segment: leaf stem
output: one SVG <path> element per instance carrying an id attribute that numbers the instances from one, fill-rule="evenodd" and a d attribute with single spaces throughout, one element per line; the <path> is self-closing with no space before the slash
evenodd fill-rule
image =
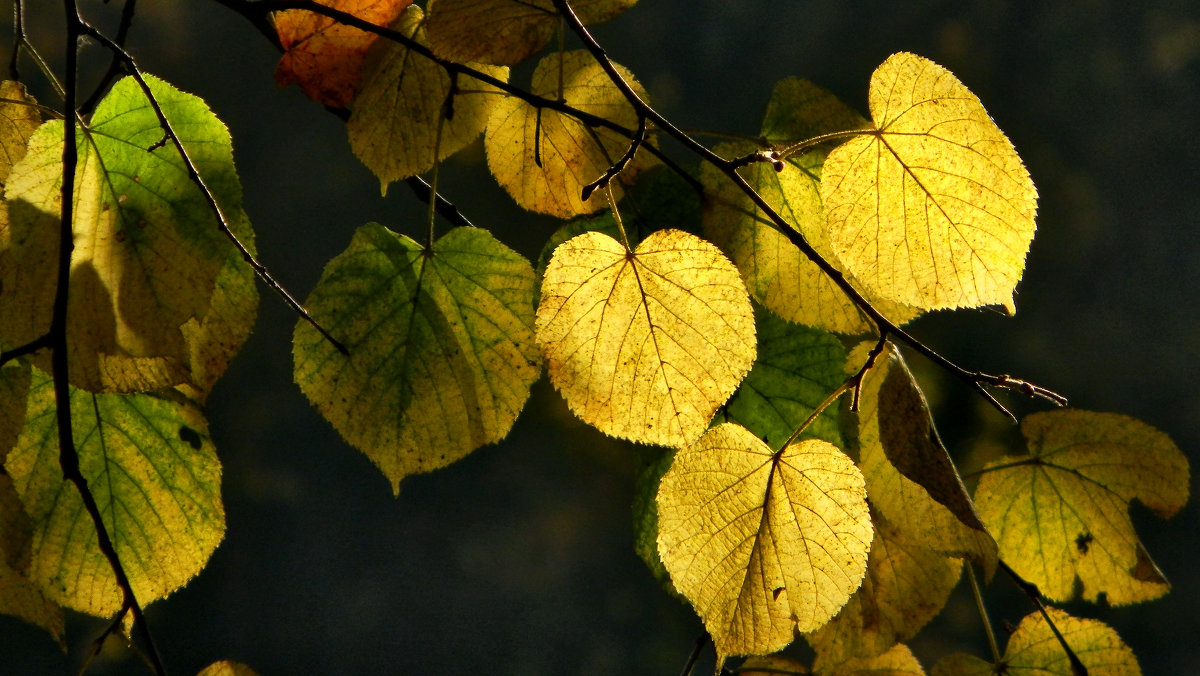
<path id="1" fill-rule="evenodd" d="M 971 564 L 968 560 L 965 564 L 968 579 L 970 583 L 974 599 L 981 618 L 992 655 L 994 664 L 1000 664 L 1001 655 L 993 628 L 985 606 L 978 580 Z"/>
<path id="2" fill-rule="evenodd" d="M 616 199 L 610 185 L 605 185 L 604 189 L 616 224 L 624 246 L 627 255 L 632 255 L 633 249 L 629 240 L 620 215 Z"/>

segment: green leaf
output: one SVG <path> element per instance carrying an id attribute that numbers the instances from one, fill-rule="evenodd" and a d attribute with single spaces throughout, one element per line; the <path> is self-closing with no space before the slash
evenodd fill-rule
<path id="1" fill-rule="evenodd" d="M 780 449 L 790 436 L 845 379 L 846 351 L 836 337 L 821 331 L 783 321 L 757 306 L 755 312 L 758 341 L 758 353 L 753 368 L 726 406 L 726 419 L 743 425 L 774 450 Z M 801 438 L 819 438 L 839 446 L 843 444 L 836 407 L 830 406 L 805 430 Z"/>
<path id="2" fill-rule="evenodd" d="M 998 304 L 1015 313 L 1014 288 L 1024 272 L 1025 256 L 1035 232 L 1036 190 L 1016 151 L 974 95 L 947 70 L 917 55 L 901 53 L 890 56 L 871 76 L 869 105 L 875 129 L 832 150 L 824 165 L 821 192 L 829 228 L 829 244 L 845 269 L 856 277 L 872 295 L 923 309 L 948 309 Z"/>
<path id="3" fill-rule="evenodd" d="M 230 360 L 252 325 L 257 298 L 249 272 L 226 270 L 239 264 L 235 248 L 222 234 L 202 194 L 188 176 L 181 157 L 165 136 L 149 100 L 131 77 L 119 81 L 97 107 L 86 131 L 77 131 L 79 146 L 68 328 L 72 385 L 94 391 L 149 391 L 189 382 L 206 391 Z M 62 165 L 63 123 L 56 120 L 44 124 L 30 140 L 29 153 L 14 169 L 6 189 L 10 221 L 0 233 L 0 326 L 8 345 L 22 345 L 47 333 L 55 287 L 45 282 L 56 278 Z M 241 190 L 232 159 L 232 147 L 227 130 L 201 100 L 148 76 L 149 86 L 236 233 L 248 247 L 254 246 L 249 225 L 241 206 Z M 34 356 L 34 364 L 48 370 L 50 356 L 44 351 Z M 224 275 L 225 292 L 215 294 L 218 277 Z"/>
<path id="4" fill-rule="evenodd" d="M 658 533 L 658 512 L 656 498 L 662 477 L 672 464 L 674 453 L 673 449 L 652 449 L 636 474 L 632 507 L 633 514 L 634 548 L 637 554 L 668 593 L 679 596 L 660 557 L 657 543 Z"/>
<path id="5" fill-rule="evenodd" d="M 576 415 L 606 434 L 648 444 L 682 446 L 700 436 L 717 410 L 736 389 L 756 356 L 752 307 L 735 268 L 711 243 L 685 232 L 670 230 L 653 232 L 632 251 L 607 235 L 595 231 L 580 235 L 558 247 L 546 271 L 537 316 L 537 338 L 546 357 L 550 379 Z"/>
<path id="6" fill-rule="evenodd" d="M 974 495 L 981 515 L 999 543 L 1001 556 L 1025 579 L 1036 585 L 1049 600 L 1068 601 L 1076 596 L 1076 578 L 1082 584 L 1082 598 L 1095 602 L 1102 593 L 1110 604 L 1122 605 L 1156 598 L 1166 593 L 1170 586 L 1140 543 L 1128 514 L 1129 502 L 1136 499 L 1165 519 L 1179 511 L 1187 501 L 1189 472 L 1187 459 L 1165 434 L 1140 421 L 1122 415 L 1074 410 L 1063 410 L 1030 415 L 1021 423 L 1030 455 L 1007 457 L 987 465 Z"/>
<path id="7" fill-rule="evenodd" d="M 441 65 L 390 40 L 378 40 L 372 45 L 363 69 L 362 83 L 347 128 L 352 151 L 379 179 L 384 193 L 392 182 L 432 169 L 435 164 L 462 149 L 482 133 L 490 113 L 504 97 L 492 86 L 466 76 L 452 78 Z M 395 30 L 425 45 L 421 8 L 410 5 L 392 26 Z M 504 82 L 508 76 L 508 68 L 471 64 L 476 69 Z"/>
<path id="8" fill-rule="evenodd" d="M 533 335 L 533 271 L 528 261 L 482 230 L 464 227 L 451 230 L 428 249 L 375 223 L 359 227 L 348 249 L 329 263 L 306 305 L 313 317 L 350 350 L 344 357 L 307 322 L 298 322 L 294 336 L 295 379 L 309 399 L 346 439 L 379 466 L 397 493 L 403 477 L 439 468 L 507 435 L 540 372 L 540 361 Z"/>
<path id="9" fill-rule="evenodd" d="M 775 453 L 749 431 L 733 422 L 715 426 L 693 444 L 678 451 L 658 490 L 659 552 L 676 588 L 693 604 L 712 638 L 718 657 L 718 668 L 727 656 L 771 653 L 791 643 L 795 630 L 810 631 L 827 622 L 846 602 L 863 579 L 872 532 L 861 474 L 846 455 L 829 443 L 814 439 L 803 440 Z"/>
<path id="10" fill-rule="evenodd" d="M 220 493 L 220 467 L 200 409 L 173 392 L 128 395 L 94 394 L 72 388 L 70 398 L 73 432 L 81 469 L 138 600 L 145 604 L 170 594 L 201 570 L 224 535 L 225 525 Z M 74 485 L 64 480 L 60 466 L 55 400 L 51 378 L 35 370 L 29 393 L 27 422 L 5 464 L 32 524 L 32 557 L 28 575 L 53 602 L 83 612 L 107 618 L 121 609 L 123 600 L 108 563 L 98 548 L 95 528 Z"/>
<path id="11" fill-rule="evenodd" d="M 535 107 L 515 96 L 498 102 L 488 121 L 485 141 L 489 168 L 499 184 L 525 209 L 564 218 L 596 212 L 608 205 L 603 191 L 595 191 L 585 203 L 582 198 L 582 188 L 598 179 L 624 155 L 631 141 L 609 129 L 589 127 L 575 118 L 553 110 Z M 530 92 L 538 96 L 562 100 L 569 106 L 609 120 L 628 129 L 637 128 L 636 112 L 589 52 L 579 50 L 547 56 L 539 63 L 533 75 Z M 618 65 L 618 70 L 644 100 L 647 96 L 630 72 Z M 639 168 L 640 161 L 634 161 L 625 171 L 623 178 L 630 176 Z M 620 182 L 614 181 L 611 186 L 618 201 L 622 193 Z"/>
<path id="12" fill-rule="evenodd" d="M 460 62 L 473 61 L 513 66 L 541 49 L 560 28 L 560 19 L 551 0 L 430 0 L 427 28 L 434 51 L 441 57 Z M 584 24 L 590 24 L 605 21 L 616 16 L 634 4 L 637 0 L 574 0 L 570 6 Z"/>
<path id="13" fill-rule="evenodd" d="M 994 666 L 978 658 L 960 653 L 948 656 L 939 662 L 932 671 L 932 676 L 991 676 L 995 674 L 1028 674 L 1032 676 L 1076 676 L 1067 654 L 1050 627 L 1040 613 L 1034 612 L 1023 619 L 1010 638 L 1001 662 Z M 1096 620 L 1075 618 L 1058 609 L 1048 608 L 1050 619 L 1087 670 L 1088 676 L 1140 676 L 1142 672 L 1133 653 L 1112 628 Z"/>

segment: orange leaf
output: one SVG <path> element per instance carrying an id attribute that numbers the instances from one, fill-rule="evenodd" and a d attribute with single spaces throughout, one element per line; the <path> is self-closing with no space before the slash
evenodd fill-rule
<path id="1" fill-rule="evenodd" d="M 347 108 L 356 96 L 360 73 L 367 49 L 378 38 L 374 34 L 341 24 L 330 18 L 303 10 L 289 10 L 275 14 L 275 26 L 284 52 L 274 77 L 281 88 L 294 83 L 313 101 L 338 108 Z M 317 0 L 320 4 L 350 14 L 381 27 L 389 26 L 413 0 Z"/>

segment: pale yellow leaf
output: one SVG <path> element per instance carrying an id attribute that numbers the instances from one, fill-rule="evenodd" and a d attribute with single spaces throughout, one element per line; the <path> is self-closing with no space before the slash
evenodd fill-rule
<path id="1" fill-rule="evenodd" d="M 869 105 L 875 129 L 834 149 L 824 164 L 821 191 L 829 227 L 830 245 L 843 266 L 875 295 L 927 310 L 998 305 L 1015 312 L 1014 289 L 1023 272 L 1026 254 L 1035 231 L 1036 189 L 1011 143 L 997 127 L 976 97 L 947 70 L 917 55 L 902 53 L 890 57 L 872 74 Z"/>
<path id="2" fill-rule="evenodd" d="M 430 0 L 427 28 L 431 45 L 438 56 L 459 62 L 475 61 L 508 66 L 515 65 L 542 48 L 560 28 L 561 20 L 551 0 Z M 571 8 L 584 24 L 598 23 L 616 16 L 634 4 L 637 0 L 571 0 Z"/>
<path id="3" fill-rule="evenodd" d="M 537 108 L 518 98 L 510 97 L 498 103 L 488 120 L 485 141 L 489 167 L 499 184 L 525 209 L 562 218 L 594 212 L 608 206 L 603 191 L 596 191 L 585 203 L 581 195 L 583 187 L 598 179 L 624 155 L 630 144 L 629 139 L 609 129 L 589 127 L 575 118 L 547 108 Z M 550 99 L 560 99 L 570 106 L 605 119 L 631 130 L 638 125 L 635 110 L 587 51 L 572 51 L 548 56 L 539 63 L 533 75 L 531 93 Z M 619 72 L 644 100 L 645 93 L 625 68 L 617 66 Z M 622 193 L 619 183 L 613 182 L 614 197 L 619 200 Z M 637 160 L 626 171 L 637 170 Z"/>
<path id="4" fill-rule="evenodd" d="M 808 438 L 775 453 L 744 427 L 727 422 L 713 428 L 693 444 L 678 451 L 660 485 L 658 497 L 660 555 L 677 589 L 692 603 L 712 637 L 720 664 L 727 656 L 771 653 L 791 643 L 796 630 L 810 631 L 824 624 L 844 605 L 863 580 L 872 533 L 862 476 L 849 458 L 828 442 Z"/>
<path id="5" fill-rule="evenodd" d="M 384 193 L 390 183 L 431 169 L 439 161 L 457 152 L 475 139 L 484 129 L 490 113 L 504 96 L 492 86 L 468 76 L 451 77 L 445 69 L 434 61 L 390 40 L 379 40 L 372 46 L 363 69 L 361 88 L 346 126 L 353 152 L 379 179 Z M 425 45 L 425 37 L 421 26 L 423 15 L 419 7 L 409 6 L 393 25 L 393 29 Z M 508 68 L 471 64 L 475 69 L 502 81 L 507 81 Z"/>
<path id="6" fill-rule="evenodd" d="M 987 465 L 974 495 L 980 513 L 999 544 L 1002 558 L 1051 600 L 1068 601 L 1076 596 L 1076 579 L 1082 584 L 1082 598 L 1095 601 L 1103 594 L 1109 604 L 1122 605 L 1156 598 L 1168 592 L 1169 585 L 1140 543 L 1128 514 L 1129 502 L 1135 498 L 1164 518 L 1174 515 L 1188 501 L 1188 460 L 1165 434 L 1140 421 L 1122 415 L 1074 410 L 1062 410 L 1031 415 L 1021 423 L 1030 455 L 1007 457 Z"/>
<path id="7" fill-rule="evenodd" d="M 228 660 L 222 660 L 211 664 L 207 666 L 198 673 L 197 676 L 259 676 L 256 672 L 248 666 L 241 663 Z"/>
<path id="8" fill-rule="evenodd" d="M 27 91 L 23 83 L 5 79 L 0 85 L 0 186 L 4 185 L 12 168 L 25 154 L 28 140 L 41 123 L 41 113 L 36 106 L 37 102 Z"/>
<path id="9" fill-rule="evenodd" d="M 906 645 L 896 644 L 885 652 L 876 656 L 851 658 L 843 660 L 831 660 L 821 657 L 814 664 L 814 673 L 818 676 L 924 676 L 925 672 L 919 662 Z"/>
<path id="10" fill-rule="evenodd" d="M 558 246 L 546 270 L 536 320 L 537 339 L 547 360 L 550 378 L 577 416 L 607 434 L 645 443 L 678 446 L 689 443 L 702 433 L 719 406 L 728 400 L 752 365 L 756 354 L 753 309 L 736 269 L 712 244 L 680 230 L 654 231 L 631 253 L 610 236 L 597 232 L 584 233 Z"/>

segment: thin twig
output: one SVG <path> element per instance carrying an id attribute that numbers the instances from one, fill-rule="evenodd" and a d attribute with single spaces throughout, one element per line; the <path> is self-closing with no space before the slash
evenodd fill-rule
<path id="1" fill-rule="evenodd" d="M 962 368 L 908 333 L 886 317 L 851 284 L 843 273 L 816 251 L 803 235 L 789 224 L 738 172 L 732 162 L 721 157 L 682 131 L 645 102 L 619 72 L 604 50 L 575 14 L 567 0 L 553 0 L 556 9 L 563 14 L 568 26 L 572 29 L 636 111 L 701 159 L 719 169 L 766 214 L 780 232 L 815 264 L 875 323 L 880 334 L 894 336 L 940 367 L 966 383 L 996 408 L 1015 422 L 1017 418 L 993 396 L 986 386 L 1007 389 L 1045 399 L 1057 405 L 1065 405 L 1066 398 L 1045 388 L 1005 375 L 994 375 Z"/>
<path id="2" fill-rule="evenodd" d="M 680 676 L 690 676 L 694 669 L 704 648 L 711 638 L 709 634 L 706 630 L 696 639 L 694 647 L 680 673 Z"/>
<path id="3" fill-rule="evenodd" d="M 111 84 L 122 71 L 122 62 L 118 54 L 113 54 L 108 68 L 90 97 L 80 106 L 79 113 L 85 116 L 93 110 Z M 122 8 L 122 13 L 114 42 L 122 47 L 126 44 L 128 34 L 131 28 L 136 11 L 136 0 L 126 0 Z"/>
<path id="4" fill-rule="evenodd" d="M 610 181 L 624 169 L 634 157 L 638 149 L 645 141 L 647 129 L 646 121 L 644 117 L 639 116 L 639 125 L 631 142 L 625 154 L 615 163 L 599 178 L 582 188 L 581 197 L 583 201 L 587 201 L 590 197 L 594 190 L 607 187 Z"/>
<path id="5" fill-rule="evenodd" d="M 82 24 L 84 31 L 110 50 L 122 60 L 148 100 L 168 141 L 175 147 L 193 184 L 197 186 L 217 221 L 218 228 L 235 246 L 244 260 L 264 283 L 281 297 L 288 306 L 315 329 L 343 355 L 349 355 L 347 348 L 324 329 L 284 287 L 272 277 L 267 269 L 249 250 L 232 231 L 221 207 L 199 173 L 132 56 L 119 45 L 89 25 Z"/>
<path id="6" fill-rule="evenodd" d="M 75 0 L 64 0 L 66 19 L 66 67 L 65 110 L 71 113 L 71 124 L 64 125 L 63 164 L 61 192 L 59 256 L 55 297 L 49 334 L 58 437 L 60 450 L 59 459 L 64 478 L 74 484 L 95 527 L 98 547 L 107 560 L 124 598 L 124 607 L 134 614 L 135 627 L 139 630 L 156 674 L 165 676 L 165 669 L 140 605 L 106 528 L 97 503 L 81 471 L 79 457 L 74 443 L 70 397 L 67 328 L 71 255 L 73 247 L 73 216 L 75 173 L 77 164 L 76 118 L 76 93 L 78 74 L 78 54 L 79 38 L 87 31 Z"/>

